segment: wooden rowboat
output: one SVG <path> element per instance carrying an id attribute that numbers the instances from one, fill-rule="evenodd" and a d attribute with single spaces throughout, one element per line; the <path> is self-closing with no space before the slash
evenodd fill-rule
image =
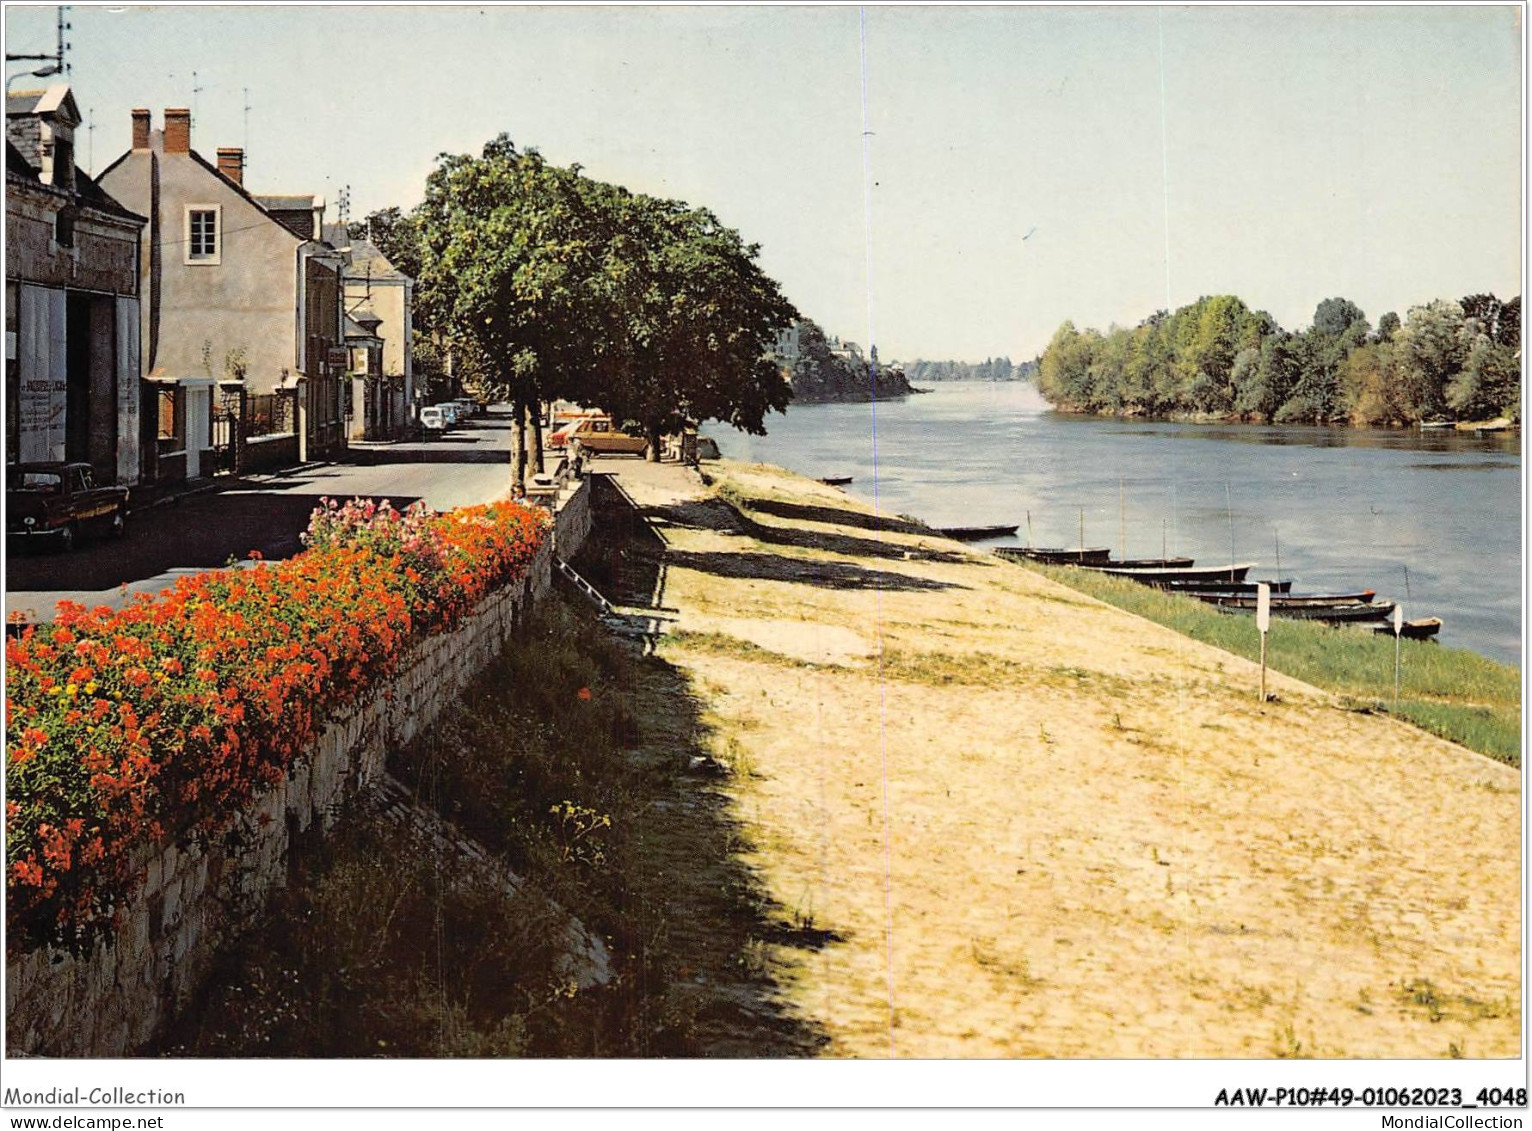
<path id="1" fill-rule="evenodd" d="M 1112 560 L 1103 563 L 1107 568 L 1122 570 L 1185 569 L 1194 565 L 1194 558 L 1171 556 L 1173 557 Z"/>
<path id="2" fill-rule="evenodd" d="M 1155 585 L 1168 581 L 1243 581 L 1256 563 L 1242 563 L 1225 566 L 1196 567 L 1191 565 L 1143 568 L 1109 563 L 1103 566 L 1084 566 L 1099 572 L 1139 581 L 1145 584 Z"/>
<path id="3" fill-rule="evenodd" d="M 1018 525 L 1002 525 L 937 528 L 937 533 L 944 537 L 959 541 L 977 541 L 994 537 L 1002 537 L 1016 534 L 1019 529 Z"/>
<path id="4" fill-rule="evenodd" d="M 995 547 L 994 552 L 999 556 L 1013 560 L 1027 560 L 1050 564 L 1104 564 L 1108 562 L 1111 549 L 1102 547 L 1076 549 L 1031 547 L 1020 548 L 1012 547 Z"/>
<path id="5" fill-rule="evenodd" d="M 1387 620 L 1392 614 L 1395 607 L 1395 602 L 1370 603 L 1357 601 L 1328 604 L 1294 605 L 1280 607 L 1273 603 L 1271 610 L 1273 616 L 1288 619 L 1317 621 L 1334 624 L 1374 622 Z M 1254 606 L 1246 607 L 1215 605 L 1219 612 L 1237 615 L 1247 615 L 1255 612 Z"/>
<path id="6" fill-rule="evenodd" d="M 1192 595 L 1203 593 L 1215 593 L 1221 595 L 1257 595 L 1259 585 L 1266 584 L 1273 595 L 1290 593 L 1294 579 L 1283 578 L 1252 581 L 1203 580 L 1191 581 L 1170 581 L 1154 583 L 1156 587 L 1168 592 Z"/>
<path id="7" fill-rule="evenodd" d="M 1275 615 L 1282 609 L 1372 603 L 1376 592 L 1370 589 L 1351 593 L 1313 594 L 1273 594 L 1270 598 L 1270 608 Z M 1216 591 L 1190 590 L 1183 593 L 1207 603 L 1231 608 L 1256 609 L 1259 599 L 1257 594 L 1232 593 Z"/>
<path id="8" fill-rule="evenodd" d="M 821 477 L 819 480 L 822 484 L 832 486 L 844 486 L 852 483 L 854 477 L 850 476 L 835 476 L 833 477 Z"/>
<path id="9" fill-rule="evenodd" d="M 1405 621 L 1400 634 L 1405 638 L 1419 640 L 1428 640 L 1434 638 L 1441 630 L 1443 622 L 1438 616 Z M 1394 631 L 1391 622 L 1373 626 L 1373 632 L 1382 635 L 1393 635 Z"/>

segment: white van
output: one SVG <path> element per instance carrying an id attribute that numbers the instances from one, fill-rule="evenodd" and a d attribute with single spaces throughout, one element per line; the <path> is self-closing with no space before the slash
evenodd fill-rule
<path id="1" fill-rule="evenodd" d="M 430 406 L 420 409 L 420 423 L 423 429 L 428 432 L 444 432 L 448 424 L 440 406 Z"/>

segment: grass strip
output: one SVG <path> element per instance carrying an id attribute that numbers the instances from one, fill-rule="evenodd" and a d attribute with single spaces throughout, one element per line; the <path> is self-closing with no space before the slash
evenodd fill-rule
<path id="1" fill-rule="evenodd" d="M 1467 649 L 1447 647 L 1431 642 L 1403 641 L 1400 701 L 1393 703 L 1395 640 L 1353 628 L 1274 618 L 1268 636 L 1267 663 L 1272 669 L 1401 718 L 1439 736 L 1513 766 L 1521 764 L 1520 668 L 1495 662 Z M 1259 659 L 1260 641 L 1253 616 L 1226 614 L 1187 596 L 1166 593 L 1129 580 L 1073 567 L 1028 564 L 1024 566 L 1076 590 L 1170 628 L 1189 637 L 1254 661 Z"/>

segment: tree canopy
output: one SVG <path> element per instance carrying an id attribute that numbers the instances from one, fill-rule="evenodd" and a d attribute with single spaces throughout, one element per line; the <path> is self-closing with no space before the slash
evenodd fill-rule
<path id="1" fill-rule="evenodd" d="M 719 419 L 746 430 L 762 432 L 765 413 L 785 408 L 791 390 L 768 354 L 777 332 L 798 314 L 756 262 L 760 251 L 706 210 L 638 194 L 584 176 L 580 168 L 550 165 L 535 149 L 521 151 L 503 134 L 486 144 L 480 156 L 442 155 L 428 181 L 425 200 L 408 220 L 418 239 L 420 266 L 418 302 L 423 321 L 437 327 L 484 391 L 510 400 L 521 414 L 545 398 L 565 397 L 643 424 L 656 459 L 659 434 L 685 421 Z M 518 423 L 517 487 L 523 485 L 525 456 Z"/>
<path id="2" fill-rule="evenodd" d="M 1382 315 L 1374 335 L 1361 308 L 1337 296 L 1318 303 L 1311 325 L 1301 332 L 1286 332 L 1265 312 L 1251 310 L 1235 296 L 1207 296 L 1172 313 L 1159 311 L 1132 329 L 1112 327 L 1104 334 L 1063 322 L 1042 357 L 1036 384 L 1049 401 L 1068 410 L 1129 415 L 1180 415 L 1281 422 L 1399 424 L 1450 417 L 1458 419 L 1520 418 L 1520 297 L 1503 303 L 1492 295 L 1469 296 L 1460 301 L 1440 300 L 1411 307 L 1403 321 L 1393 311 Z"/>

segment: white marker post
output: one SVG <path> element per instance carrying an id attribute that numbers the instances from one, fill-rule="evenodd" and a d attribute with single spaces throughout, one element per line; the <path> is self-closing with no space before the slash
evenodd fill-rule
<path id="1" fill-rule="evenodd" d="M 1392 618 L 1396 641 L 1395 688 L 1394 702 L 1396 710 L 1400 699 L 1401 679 L 1401 657 L 1402 631 L 1404 620 L 1402 605 L 1396 604 Z"/>
<path id="2" fill-rule="evenodd" d="M 1261 672 L 1260 681 L 1260 700 L 1263 704 L 1267 701 L 1266 680 L 1266 659 L 1267 635 L 1270 625 L 1270 586 L 1264 582 L 1257 585 L 1257 601 L 1256 620 L 1261 642 L 1260 653 Z"/>

